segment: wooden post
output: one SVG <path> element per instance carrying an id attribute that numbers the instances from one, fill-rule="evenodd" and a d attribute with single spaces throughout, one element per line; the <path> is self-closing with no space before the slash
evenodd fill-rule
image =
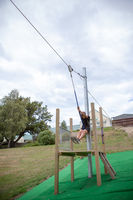
<path id="1" fill-rule="evenodd" d="M 98 144 L 96 130 L 96 125 L 95 110 L 94 103 L 91 103 L 91 107 L 92 117 L 92 125 L 94 138 L 95 150 L 95 157 L 96 169 L 97 181 L 97 185 L 100 186 L 101 184 L 101 179 L 100 166 L 99 159 Z"/>
<path id="2" fill-rule="evenodd" d="M 59 190 L 59 143 L 58 145 L 59 139 L 59 121 L 60 115 L 59 117 L 60 113 L 59 109 L 56 109 L 56 128 L 55 143 L 55 182 L 54 193 L 55 195 L 58 194 Z"/>
<path id="3" fill-rule="evenodd" d="M 73 183 L 74 179 L 74 157 L 71 157 L 71 180 Z M 73 121 L 71 117 L 70 120 L 70 131 L 72 135 L 73 125 Z M 73 151 L 73 144 L 72 140 L 70 140 L 71 144 L 70 143 L 71 147 L 71 151 Z"/>
<path id="4" fill-rule="evenodd" d="M 102 143 L 102 149 L 104 154 L 106 155 L 105 142 L 104 134 L 103 125 L 103 120 L 102 107 L 99 108 L 100 120 L 100 127 L 101 131 Z M 107 174 L 107 170 L 104 165 L 104 170 L 105 174 Z"/>

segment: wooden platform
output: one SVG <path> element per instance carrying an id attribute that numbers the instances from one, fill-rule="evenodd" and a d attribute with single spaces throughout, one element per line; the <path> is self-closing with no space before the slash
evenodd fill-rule
<path id="1" fill-rule="evenodd" d="M 74 179 L 74 156 L 82 156 L 82 157 L 86 156 L 91 157 L 91 155 L 94 155 L 95 157 L 96 171 L 97 185 L 99 186 L 102 184 L 101 179 L 100 165 L 99 156 L 104 164 L 105 174 L 109 173 L 112 179 L 114 179 L 116 174 L 116 173 L 106 157 L 105 146 L 104 137 L 103 124 L 102 107 L 100 110 L 100 125 L 102 136 L 102 146 L 103 152 L 99 151 L 98 146 L 97 134 L 96 125 L 95 108 L 94 103 L 91 103 L 92 122 L 93 132 L 95 149 L 87 151 L 88 150 L 73 150 L 73 143 L 71 139 L 70 142 L 70 151 L 66 150 L 60 149 L 59 144 L 59 133 L 60 133 L 59 129 L 60 119 L 59 121 L 60 114 L 59 109 L 56 109 L 56 126 L 55 145 L 55 184 L 54 193 L 57 194 L 59 193 L 59 157 L 62 156 L 67 156 L 72 158 L 70 158 L 71 162 L 71 180 L 73 183 Z M 70 118 L 70 131 L 72 134 L 72 118 Z M 91 163 L 90 164 L 91 166 Z"/>
<path id="2" fill-rule="evenodd" d="M 95 153 L 95 151 L 94 150 L 88 151 L 61 151 L 63 150 L 59 151 L 59 155 L 62 156 L 73 156 L 71 157 L 78 156 L 88 156 L 88 154 L 90 154 L 94 155 Z M 98 152 L 101 153 L 103 152 Z"/>

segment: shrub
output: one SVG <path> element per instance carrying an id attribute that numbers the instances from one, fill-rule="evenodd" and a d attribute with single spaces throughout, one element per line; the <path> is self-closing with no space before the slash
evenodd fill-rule
<path id="1" fill-rule="evenodd" d="M 28 142 L 23 146 L 26 147 L 39 146 L 41 145 L 39 144 L 38 141 L 33 142 L 31 141 Z"/>
<path id="2" fill-rule="evenodd" d="M 51 131 L 50 130 L 47 130 L 40 132 L 37 138 L 38 142 L 43 145 L 46 145 L 55 144 L 55 137 Z"/>

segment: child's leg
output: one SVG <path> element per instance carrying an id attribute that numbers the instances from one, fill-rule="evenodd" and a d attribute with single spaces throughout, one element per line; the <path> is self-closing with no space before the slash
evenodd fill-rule
<path id="1" fill-rule="evenodd" d="M 78 140 L 79 139 L 82 133 L 82 130 L 80 130 L 77 135 Z"/>
<path id="2" fill-rule="evenodd" d="M 83 130 L 82 130 L 80 135 L 79 138 L 80 140 L 89 132 L 85 129 Z"/>

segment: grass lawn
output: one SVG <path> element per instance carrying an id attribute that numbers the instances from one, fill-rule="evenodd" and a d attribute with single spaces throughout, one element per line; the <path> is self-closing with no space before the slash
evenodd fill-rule
<path id="1" fill-rule="evenodd" d="M 99 188 L 96 183 L 96 175 L 95 158 L 96 157 L 92 156 L 93 176 L 91 179 L 88 179 L 88 161 L 87 157 L 81 159 L 77 159 L 74 164 L 74 172 L 75 176 L 74 182 L 71 182 L 70 176 L 70 165 L 65 168 L 64 170 L 60 171 L 59 176 L 59 194 L 55 196 L 54 193 L 54 175 L 47 180 L 35 187 L 31 190 L 26 193 L 17 200 L 21 200 L 58 200 L 85 200 L 133 200 L 133 158 L 132 160 L 133 151 L 123 151 L 125 152 L 120 152 L 109 154 L 107 154 L 108 159 L 115 170 L 117 174 L 114 180 L 112 180 L 109 174 L 105 175 L 103 164 L 100 159 L 100 168 L 101 174 L 102 184 Z"/>
<path id="2" fill-rule="evenodd" d="M 13 197 L 25 192 L 54 174 L 54 145 L 50 145 L 46 146 L 42 146 L 26 147 L 7 149 L 0 149 L 0 199 L 3 200 L 13 199 Z M 129 150 L 133 150 L 133 138 L 127 137 L 129 136 L 125 132 L 120 130 L 116 130 L 112 128 L 105 129 L 106 148 L 108 153 Z M 70 161 L 70 158 L 66 157 L 61 157 L 60 162 L 60 169 L 64 168 Z M 84 140 L 80 145 L 75 145 L 74 148 L 77 149 L 86 149 L 86 144 Z M 101 140 L 99 135 L 99 145 L 101 148 Z"/>

